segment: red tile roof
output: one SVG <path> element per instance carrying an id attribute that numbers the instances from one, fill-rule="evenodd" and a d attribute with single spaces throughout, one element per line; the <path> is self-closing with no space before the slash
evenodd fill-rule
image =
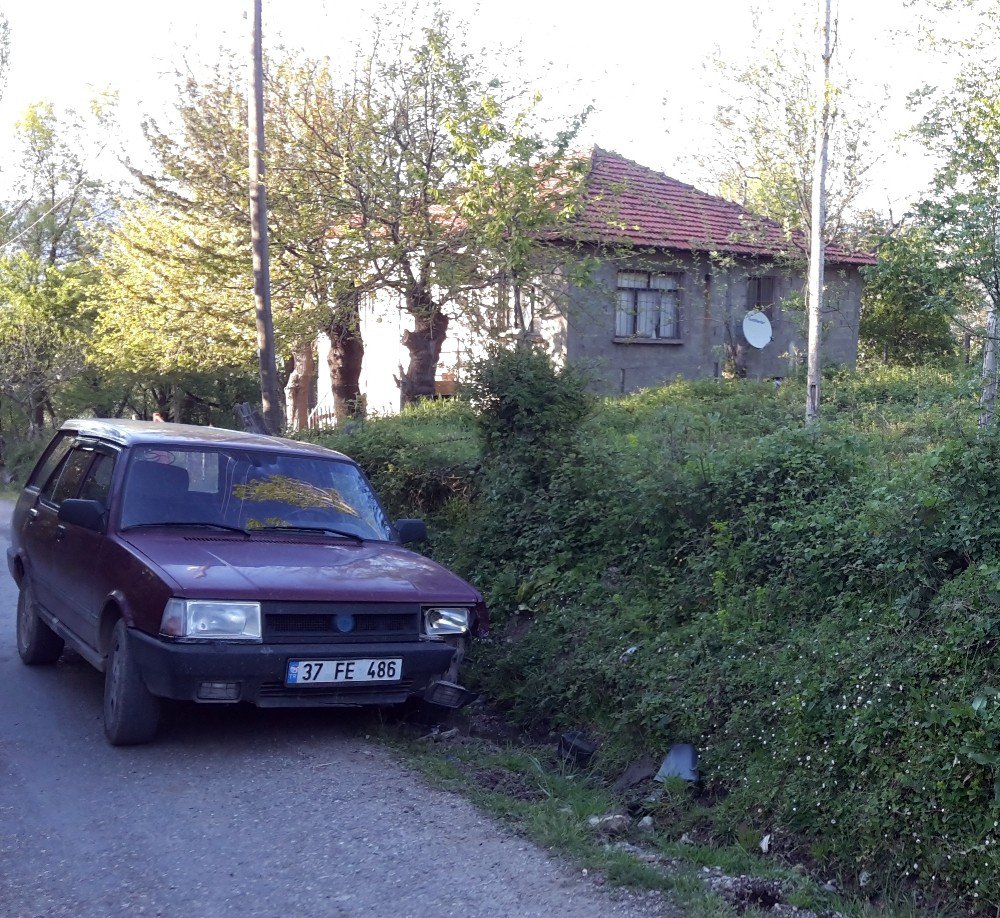
<path id="1" fill-rule="evenodd" d="M 591 167 L 585 183 L 585 195 L 582 210 L 573 220 L 573 238 L 589 241 L 622 243 L 635 246 L 690 251 L 718 251 L 749 255 L 806 257 L 808 246 L 801 232 L 789 237 L 778 223 L 756 215 L 739 205 L 709 194 L 613 153 L 595 147 L 592 154 Z M 870 253 L 851 252 L 835 245 L 827 245 L 826 258 L 828 263 L 870 265 L 876 262 Z"/>

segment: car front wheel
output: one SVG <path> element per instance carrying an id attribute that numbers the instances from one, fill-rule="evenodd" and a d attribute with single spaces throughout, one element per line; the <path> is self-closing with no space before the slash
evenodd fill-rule
<path id="1" fill-rule="evenodd" d="M 126 622 L 118 620 L 113 631 L 105 675 L 104 706 L 104 723 L 106 738 L 114 746 L 143 744 L 152 740 L 156 733 L 159 725 L 161 702 L 159 698 L 150 693 L 143 681 L 129 644 Z"/>
<path id="2" fill-rule="evenodd" d="M 18 654 L 26 665 L 49 665 L 55 663 L 60 656 L 64 647 L 64 642 L 38 615 L 30 584 L 25 580 L 18 596 L 16 629 Z"/>

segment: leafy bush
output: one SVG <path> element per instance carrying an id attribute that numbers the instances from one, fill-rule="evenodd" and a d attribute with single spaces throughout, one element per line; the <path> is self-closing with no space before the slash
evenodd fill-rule
<path id="1" fill-rule="evenodd" d="M 495 637 L 474 647 L 471 676 L 513 716 L 531 726 L 586 728 L 602 739 L 601 766 L 610 773 L 640 752 L 660 754 L 674 742 L 696 743 L 708 794 L 717 800 L 711 830 L 728 839 L 771 833 L 773 847 L 839 871 L 847 883 L 867 871 L 879 886 L 911 883 L 964 908 L 1000 906 L 997 834 L 1000 817 L 1000 519 L 1000 434 L 976 435 L 975 379 L 959 370 L 890 368 L 828 375 L 824 424 L 817 430 L 801 430 L 802 389 L 741 382 L 686 382 L 598 404 L 591 414 L 542 406 L 520 413 L 535 401 L 478 400 L 486 417 L 455 405 L 370 423 L 349 438 L 374 479 L 388 486 L 400 512 L 431 508 L 434 554 L 481 586 L 491 606 Z M 462 481 L 428 498 L 445 467 Z M 545 474 L 516 474 L 516 463 L 546 463 Z M 458 465 L 444 462 L 456 437 L 466 451 Z M 524 378 L 494 367 L 492 380 Z M 476 442 L 491 452 L 478 463 Z"/>
<path id="2" fill-rule="evenodd" d="M 504 467 L 506 473 L 524 477 L 531 483 L 543 484 L 571 446 L 581 422 L 591 408 L 591 401 L 586 392 L 584 378 L 571 366 L 557 367 L 542 348 L 519 343 L 511 347 L 493 346 L 485 357 L 472 366 L 464 392 L 475 410 L 478 429 L 486 459 Z"/>

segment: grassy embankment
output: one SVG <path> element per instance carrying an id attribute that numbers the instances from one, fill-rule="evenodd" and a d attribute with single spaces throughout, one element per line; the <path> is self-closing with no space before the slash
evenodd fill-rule
<path id="1" fill-rule="evenodd" d="M 583 728 L 602 741 L 596 766 L 610 777 L 642 753 L 658 757 L 674 742 L 693 742 L 700 750 L 705 789 L 669 805 L 659 822 L 663 844 L 687 839 L 754 850 L 764 834 L 771 834 L 770 860 L 823 865 L 849 888 L 863 880 L 866 890 L 919 889 L 943 902 L 996 909 L 1000 900 L 1000 859 L 995 842 L 1000 818 L 1000 680 L 995 652 L 1000 622 L 1000 436 L 976 437 L 975 379 L 942 371 L 872 370 L 828 379 L 823 425 L 803 431 L 801 386 L 687 382 L 599 404 L 544 476 L 520 476 L 479 451 L 475 418 L 462 404 L 429 406 L 327 439 L 362 462 L 395 514 L 430 517 L 433 554 L 479 585 L 491 605 L 495 634 L 475 651 L 470 676 L 514 721 L 533 728 Z"/>

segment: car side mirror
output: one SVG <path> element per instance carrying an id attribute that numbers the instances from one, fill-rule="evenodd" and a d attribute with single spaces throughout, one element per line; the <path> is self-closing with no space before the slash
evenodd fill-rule
<path id="1" fill-rule="evenodd" d="M 423 542 L 427 540 L 427 529 L 425 521 L 420 519 L 400 519 L 396 521 L 395 526 L 399 536 L 400 542 L 404 544 L 408 543 Z"/>
<path id="2" fill-rule="evenodd" d="M 105 508 L 103 504 L 97 500 L 74 499 L 65 499 L 59 507 L 58 516 L 59 521 L 79 526 L 94 531 L 102 531 Z"/>

